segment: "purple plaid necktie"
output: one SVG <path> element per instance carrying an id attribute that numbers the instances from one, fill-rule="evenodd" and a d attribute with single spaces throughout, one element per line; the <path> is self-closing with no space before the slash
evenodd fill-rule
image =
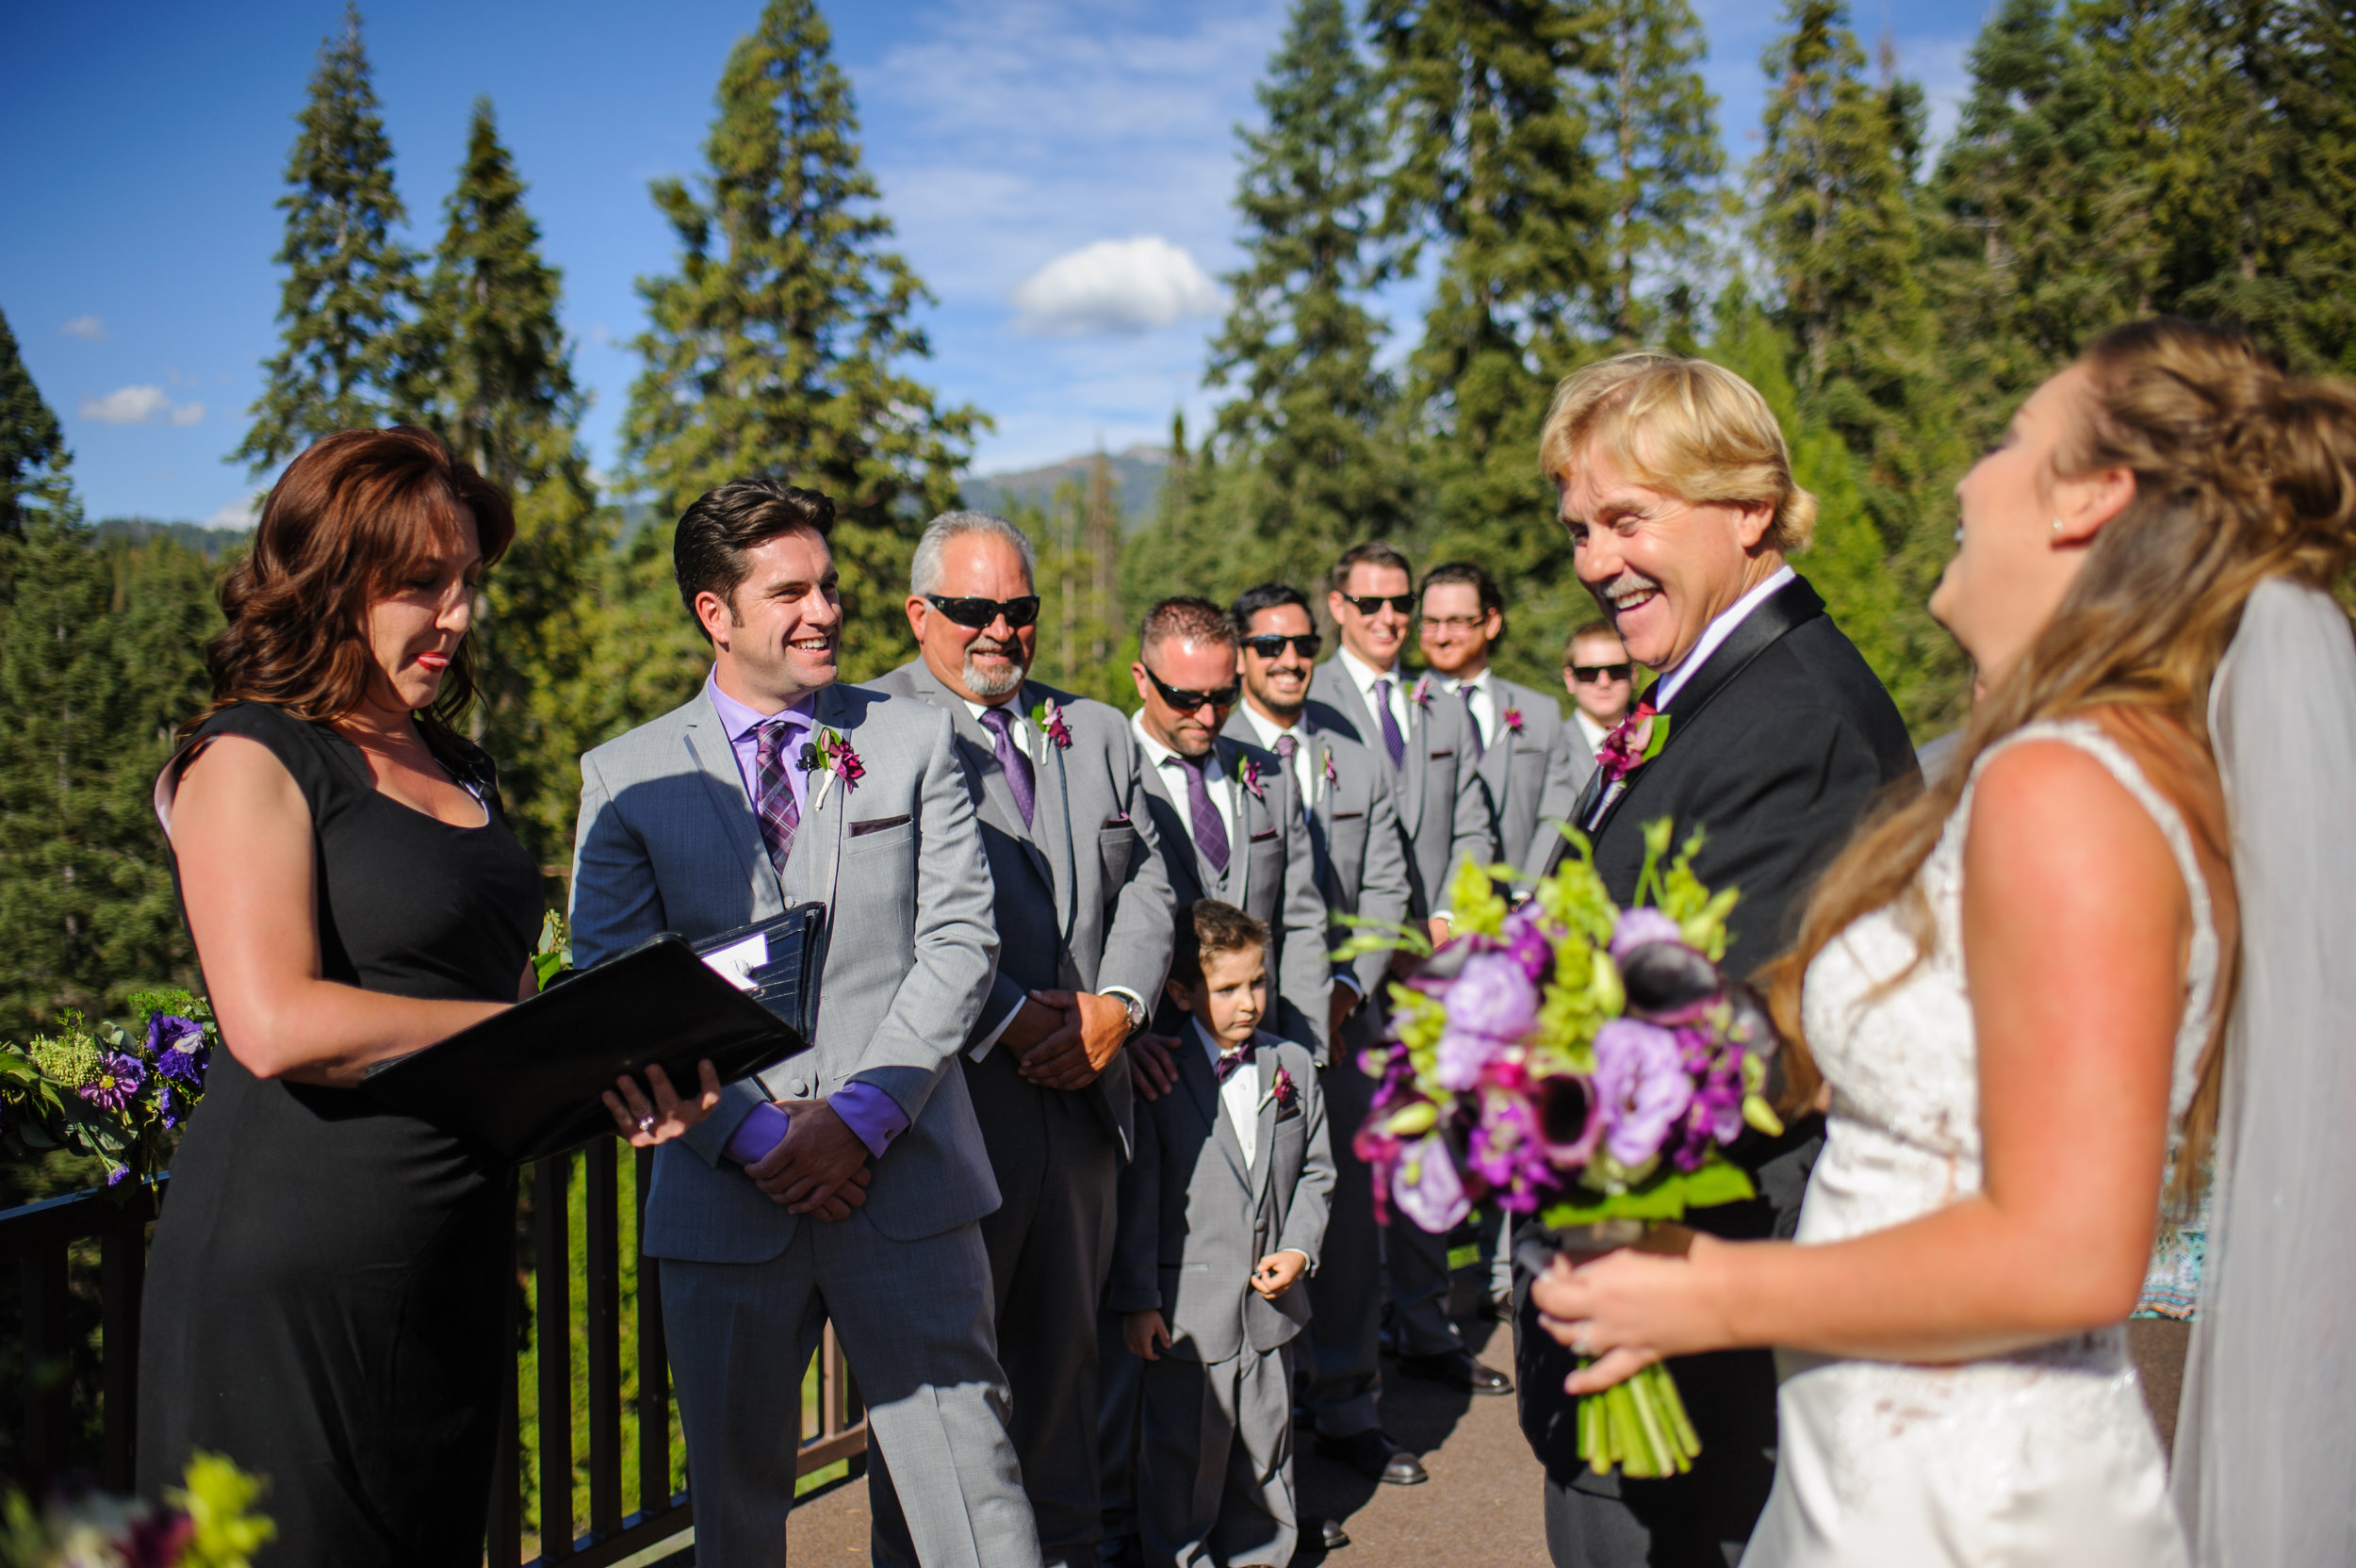
<path id="1" fill-rule="evenodd" d="M 1193 839 L 1203 859 L 1212 867 L 1215 877 L 1224 877 L 1230 861 L 1227 825 L 1211 799 L 1207 785 L 1206 769 L 1216 752 L 1198 760 L 1172 755 L 1164 764 L 1178 766 L 1186 776 L 1187 802 Z"/>
<path id="2" fill-rule="evenodd" d="M 800 821 L 800 810 L 788 772 L 787 748 L 804 728 L 800 715 L 783 712 L 759 726 L 756 754 L 756 770 L 759 792 L 755 809 L 773 865 L 782 878 Z"/>
<path id="3" fill-rule="evenodd" d="M 1222 1051 L 1215 1070 L 1218 1083 L 1223 1086 L 1236 1071 L 1254 1060 L 1255 1044 L 1249 1042 L 1233 1051 Z"/>
<path id="4" fill-rule="evenodd" d="M 1295 760 L 1300 744 L 1298 738 L 1289 732 L 1279 735 L 1275 740 L 1274 750 L 1286 773 L 1299 782 L 1298 775 L 1295 769 Z M 1307 804 L 1309 792 L 1303 791 L 1303 805 Z"/>
<path id="5" fill-rule="evenodd" d="M 1480 722 L 1474 708 L 1474 698 L 1477 689 L 1472 683 L 1466 682 L 1458 688 L 1465 710 L 1466 727 L 1470 733 L 1472 752 L 1476 760 L 1481 758 L 1486 750 Z"/>
<path id="6" fill-rule="evenodd" d="M 1032 760 L 1017 741 L 1013 728 L 1013 716 L 1004 706 L 986 708 L 979 720 L 993 735 L 993 752 L 1026 828 L 1033 825 L 1035 808 L 1035 776 Z"/>
<path id="7" fill-rule="evenodd" d="M 1383 742 L 1395 770 L 1403 770 L 1406 753 L 1406 741 L 1390 705 L 1391 681 L 1388 678 L 1376 680 L 1373 687 Z"/>

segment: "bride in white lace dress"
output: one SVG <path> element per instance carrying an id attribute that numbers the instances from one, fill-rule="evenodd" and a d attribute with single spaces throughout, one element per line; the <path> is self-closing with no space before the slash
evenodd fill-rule
<path id="1" fill-rule="evenodd" d="M 1575 1271 L 1561 1263 L 1533 1287 L 1549 1332 L 1596 1362 L 1570 1379 L 1574 1394 L 1601 1389 L 1658 1357 L 1752 1344 L 1783 1347 L 1778 1476 L 1743 1562 L 1753 1568 L 1841 1564 L 2172 1565 L 2189 1560 L 2162 1456 L 2122 1340 L 2151 1248 L 2167 1157 L 2189 1173 L 2209 1155 L 2227 1072 L 2219 1019 L 2234 974 L 2238 908 L 2206 715 L 2211 683 L 2253 589 L 2269 577 L 2327 583 L 2348 564 L 2356 493 L 2356 395 L 2334 384 L 2288 382 L 2234 334 L 2164 321 L 2119 329 L 2037 392 L 1960 486 L 1959 550 L 1931 605 L 1972 659 L 1988 688 L 1955 769 L 1864 829 L 1821 882 L 1775 997 L 1799 1093 L 1822 1069 L 1830 1118 L 1794 1244 L 1698 1241 L 1684 1261 L 1621 1253 Z"/>

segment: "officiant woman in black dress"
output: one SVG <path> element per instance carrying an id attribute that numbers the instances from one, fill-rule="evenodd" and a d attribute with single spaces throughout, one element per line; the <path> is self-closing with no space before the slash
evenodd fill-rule
<path id="1" fill-rule="evenodd" d="M 515 1188 L 500 1160 L 428 1122 L 381 1110 L 357 1086 L 369 1064 L 426 1047 L 532 993 L 530 954 L 545 907 L 538 871 L 503 822 L 490 760 L 460 734 L 473 693 L 466 641 L 481 575 L 515 534 L 507 498 L 423 430 L 344 431 L 319 440 L 291 465 L 266 501 L 250 554 L 223 580 L 225 629 L 205 651 L 215 702 L 187 731 L 155 789 L 185 915 L 221 1033 L 201 1107 L 181 1145 L 150 1255 L 142 1320 L 138 1479 L 148 1496 L 176 1482 L 192 1449 L 219 1452 L 269 1480 L 262 1506 L 279 1527 L 268 1564 L 428 1568 L 481 1562 L 501 1379 L 515 1376 L 500 1307 L 511 1278 Z M 704 1097 L 681 1102 L 660 1081 L 608 1102 L 635 1144 L 676 1135 L 718 1100 L 708 1066 Z"/>

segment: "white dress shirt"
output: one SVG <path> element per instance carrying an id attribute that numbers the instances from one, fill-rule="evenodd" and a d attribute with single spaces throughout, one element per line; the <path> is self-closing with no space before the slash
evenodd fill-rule
<path id="1" fill-rule="evenodd" d="M 1252 1168 L 1256 1156 L 1256 1127 L 1261 1093 L 1261 1065 L 1255 1059 L 1240 1065 L 1219 1088 L 1222 1108 L 1241 1148 L 1247 1172 Z M 1206 1052 L 1215 1076 L 1222 1054 L 1221 1047 L 1208 1033 L 1199 1018 L 1192 1018 L 1189 1022 L 1199 1045 Z"/>
<path id="2" fill-rule="evenodd" d="M 1498 734 L 1499 709 L 1492 682 L 1492 673 L 1486 666 L 1474 677 L 1449 682 L 1448 691 L 1455 700 L 1464 705 L 1477 726 L 1481 742 L 1484 749 Z M 1468 701 L 1465 694 L 1468 691 L 1471 694 Z"/>
<path id="3" fill-rule="evenodd" d="M 1661 677 L 1648 699 L 1656 710 L 1665 710 L 1687 681 L 1758 606 L 1797 576 L 1788 564 L 1749 591 L 1711 621 L 1686 658 Z"/>
<path id="4" fill-rule="evenodd" d="M 1312 739 L 1296 726 L 1287 727 L 1267 717 L 1247 702 L 1242 707 L 1242 711 L 1259 745 L 1271 752 L 1278 752 L 1277 740 L 1289 734 L 1297 743 L 1291 764 L 1295 775 L 1305 816 L 1313 809 L 1317 774 L 1312 756 L 1315 749 Z"/>
<path id="5" fill-rule="evenodd" d="M 1574 707 L 1574 717 L 1579 732 L 1585 742 L 1590 755 L 1595 753 L 1611 732 L 1611 727 L 1597 723 L 1582 709 Z"/>
<path id="6" fill-rule="evenodd" d="M 1148 771 L 1153 774 L 1163 793 L 1176 806 L 1191 838 L 1192 823 L 1188 811 L 1187 787 L 1182 775 L 1164 765 L 1172 758 L 1192 764 L 1153 737 L 1144 726 L 1141 713 L 1132 715 L 1132 727 L 1144 752 Z M 1229 827 L 1231 858 L 1238 852 L 1233 826 L 1236 817 L 1236 782 L 1219 766 L 1215 749 L 1203 759 L 1212 803 Z"/>
<path id="7" fill-rule="evenodd" d="M 983 715 L 992 708 L 1002 708 L 1011 718 L 1008 732 L 1013 742 L 1028 755 L 1033 754 L 1032 727 L 1020 707 L 1018 692 L 996 703 L 984 703 L 966 699 L 964 704 L 976 723 L 983 724 Z"/>
<path id="8" fill-rule="evenodd" d="M 1345 647 L 1338 653 L 1343 665 L 1377 724 L 1377 732 L 1366 738 L 1368 743 L 1378 748 L 1382 746 L 1379 708 L 1374 687 L 1378 680 L 1389 680 L 1388 705 L 1403 737 L 1412 734 L 1411 710 L 1408 694 L 1413 683 L 1396 665 L 1389 671 L 1375 671 Z"/>

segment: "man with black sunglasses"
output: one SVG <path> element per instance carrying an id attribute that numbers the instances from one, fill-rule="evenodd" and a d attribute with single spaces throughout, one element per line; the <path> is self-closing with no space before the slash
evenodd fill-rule
<path id="1" fill-rule="evenodd" d="M 1565 642 L 1562 660 L 1564 684 L 1575 704 L 1574 721 L 1590 758 L 1626 716 L 1634 695 L 1634 667 L 1625 645 L 1609 620 L 1597 616 L 1577 627 Z"/>
<path id="2" fill-rule="evenodd" d="M 1032 543 L 1018 528 L 990 514 L 958 511 L 935 519 L 919 541 L 906 607 L 921 655 L 874 684 L 947 710 L 993 881 L 999 959 L 992 989 L 966 1043 L 963 1070 L 1004 1202 L 979 1225 L 992 1271 L 997 1345 L 1012 1398 L 1011 1430 L 1047 1565 L 1096 1568 L 1102 1516 L 1096 1415 L 1100 1379 L 1098 1307 L 1109 1276 L 1118 1168 L 1132 1145 L 1131 1037 L 1161 995 L 1173 936 L 1170 888 L 1145 802 L 1138 746 L 1119 710 L 1029 681 L 1038 611 Z M 911 1562 L 885 1456 L 870 1462 L 877 1563 Z"/>
<path id="3" fill-rule="evenodd" d="M 1394 777 L 1410 887 L 1410 918 L 1431 923 L 1434 937 L 1445 935 L 1448 877 L 1468 856 L 1484 865 L 1496 859 L 1496 846 L 1463 704 L 1435 677 L 1412 677 L 1399 663 L 1417 601 L 1408 559 L 1378 540 L 1354 547 L 1340 557 L 1331 574 L 1327 606 L 1339 629 L 1341 645 L 1334 659 L 1317 667 L 1309 690 Z M 1389 1229 L 1387 1253 L 1401 1370 L 1484 1396 L 1511 1393 L 1511 1380 L 1473 1358 L 1447 1312 L 1449 1284 L 1447 1239 L 1400 1223 Z"/>

